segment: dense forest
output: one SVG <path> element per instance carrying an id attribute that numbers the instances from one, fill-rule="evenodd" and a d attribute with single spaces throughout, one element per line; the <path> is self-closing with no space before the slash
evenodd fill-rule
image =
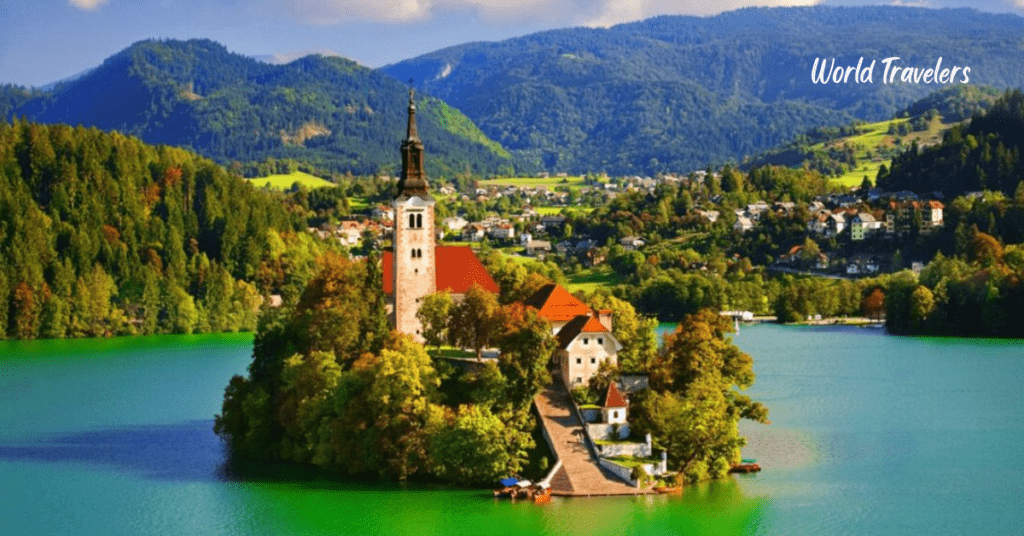
<path id="1" fill-rule="evenodd" d="M 208 40 L 174 41 L 148 40 L 134 44 L 78 79 L 58 85 L 48 92 L 0 85 L 0 114 L 5 118 L 24 117 L 37 122 L 92 126 L 136 136 L 147 142 L 187 147 L 224 165 L 262 161 L 268 158 L 297 160 L 315 169 L 340 173 L 370 174 L 398 172 L 398 145 L 406 126 L 407 89 L 404 83 L 340 57 L 308 56 L 278 67 L 227 51 L 223 46 Z M 427 166 L 431 177 L 448 176 L 469 171 L 480 174 L 512 172 L 511 158 L 499 145 L 485 137 L 463 114 L 435 98 L 419 98 L 419 128 L 432 156 Z"/>
<path id="2" fill-rule="evenodd" d="M 0 337 L 24 339 L 254 329 L 259 307 L 265 295 L 278 292 L 293 301 L 313 271 L 323 248 L 297 229 L 303 224 L 276 197 L 256 190 L 211 161 L 181 149 L 149 145 L 121 134 L 61 125 L 48 126 L 19 120 L 13 123 L 0 122 Z"/>
<path id="3" fill-rule="evenodd" d="M 942 56 L 944 65 L 971 66 L 971 83 L 1002 88 L 1024 86 L 1024 65 L 1018 60 L 1024 37 L 1024 19 L 1010 14 L 987 14 L 972 10 L 942 10 L 899 7 L 812 7 L 794 8 L 749 8 L 709 17 L 664 16 L 608 28 L 578 28 L 549 31 L 493 43 L 470 43 L 437 51 L 382 68 L 400 80 L 414 78 L 417 85 L 463 111 L 488 135 L 513 153 L 524 164 L 555 171 L 631 174 L 689 171 L 732 161 L 775 147 L 812 128 L 886 119 L 940 86 L 934 84 L 880 83 L 883 58 L 900 56 L 898 65 L 928 68 Z M 809 77 L 814 58 L 835 58 L 837 65 L 855 65 L 860 58 L 878 61 L 874 84 L 813 84 Z"/>
<path id="4" fill-rule="evenodd" d="M 907 190 L 918 192 L 940 191 L 951 198 L 968 192 L 988 190 L 997 191 L 1012 196 L 1024 180 L 1024 93 L 1014 89 L 998 99 L 986 113 L 974 117 L 968 125 L 958 125 L 947 131 L 941 144 L 921 151 L 915 145 L 892 161 L 891 168 L 879 170 L 878 185 L 888 191 Z"/>

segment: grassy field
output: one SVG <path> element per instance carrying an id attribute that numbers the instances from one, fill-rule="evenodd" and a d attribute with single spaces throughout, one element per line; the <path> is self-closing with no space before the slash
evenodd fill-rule
<path id="1" fill-rule="evenodd" d="M 481 187 L 492 186 L 514 186 L 521 187 L 526 186 L 539 187 L 543 186 L 553 191 L 556 186 L 576 186 L 583 183 L 584 178 L 580 176 L 568 176 L 570 177 L 528 178 L 521 178 L 515 177 L 490 179 L 480 181 Z"/>
<path id="2" fill-rule="evenodd" d="M 297 171 L 289 174 L 279 174 L 261 178 L 245 179 L 258 188 L 269 185 L 272 188 L 283 190 L 289 189 L 294 183 L 298 182 L 309 189 L 336 186 L 328 181 L 301 171 Z"/>
<path id="3" fill-rule="evenodd" d="M 589 213 L 596 209 L 593 207 L 534 207 L 538 214 L 542 216 L 549 215 L 561 214 L 563 209 L 568 209 L 569 212 Z"/>
<path id="4" fill-rule="evenodd" d="M 896 136 L 888 134 L 889 124 L 897 125 L 908 122 L 910 118 L 901 118 L 863 125 L 866 132 L 858 135 L 842 138 L 813 146 L 812 149 L 822 149 L 833 146 L 841 146 L 845 143 L 852 143 L 856 148 L 857 168 L 831 180 L 846 187 L 860 186 L 865 174 L 873 183 L 882 164 L 889 165 L 890 159 L 876 156 L 869 160 L 867 156 L 867 151 L 871 150 L 877 155 L 880 149 L 888 150 L 896 146 Z M 917 141 L 920 146 L 932 145 L 941 141 L 942 133 L 953 125 L 941 124 L 940 118 L 936 117 L 932 120 L 927 130 L 914 132 L 902 137 L 901 147 L 909 147 L 913 141 Z"/>
<path id="5" fill-rule="evenodd" d="M 591 268 L 581 271 L 568 277 L 567 289 L 571 292 L 583 291 L 589 293 L 601 288 L 609 288 L 621 282 L 621 277 L 612 271 L 610 267 L 602 266 L 601 267 Z"/>

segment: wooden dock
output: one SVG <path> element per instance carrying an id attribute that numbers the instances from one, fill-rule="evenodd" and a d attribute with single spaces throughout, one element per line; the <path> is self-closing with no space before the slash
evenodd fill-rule
<path id="1" fill-rule="evenodd" d="M 601 469 L 595 454 L 587 446 L 583 425 L 573 410 L 569 394 L 562 383 L 556 380 L 553 385 L 546 388 L 535 397 L 535 403 L 554 452 L 563 465 L 551 480 L 552 495 L 565 496 L 641 495 L 652 493 L 650 490 L 634 487 Z"/>

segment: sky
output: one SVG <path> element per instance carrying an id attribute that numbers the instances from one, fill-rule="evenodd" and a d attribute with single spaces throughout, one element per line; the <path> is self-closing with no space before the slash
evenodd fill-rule
<path id="1" fill-rule="evenodd" d="M 0 82 L 38 87 L 82 73 L 135 42 L 148 38 L 174 39 L 209 38 L 240 54 L 289 60 L 313 52 L 342 55 L 370 67 L 380 67 L 438 49 L 471 41 L 495 41 L 545 30 L 577 26 L 604 27 L 666 14 L 707 16 L 747 6 L 842 5 L 910 5 L 934 8 L 971 7 L 990 12 L 1006 12 L 1024 16 L 1024 0 L 717 0 L 378 0 L 369 2 L 361 0 L 0 0 Z"/>

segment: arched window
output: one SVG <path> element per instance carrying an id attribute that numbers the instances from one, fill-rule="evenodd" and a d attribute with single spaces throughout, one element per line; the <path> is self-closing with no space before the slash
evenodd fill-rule
<path id="1" fill-rule="evenodd" d="M 415 228 L 415 215 L 410 213 L 409 218 L 409 228 Z"/>
<path id="2" fill-rule="evenodd" d="M 411 252 L 411 256 L 412 258 L 416 258 L 416 249 L 412 249 Z"/>
<path id="3" fill-rule="evenodd" d="M 416 217 L 416 227 L 418 228 L 422 228 L 422 214 L 417 214 Z"/>

